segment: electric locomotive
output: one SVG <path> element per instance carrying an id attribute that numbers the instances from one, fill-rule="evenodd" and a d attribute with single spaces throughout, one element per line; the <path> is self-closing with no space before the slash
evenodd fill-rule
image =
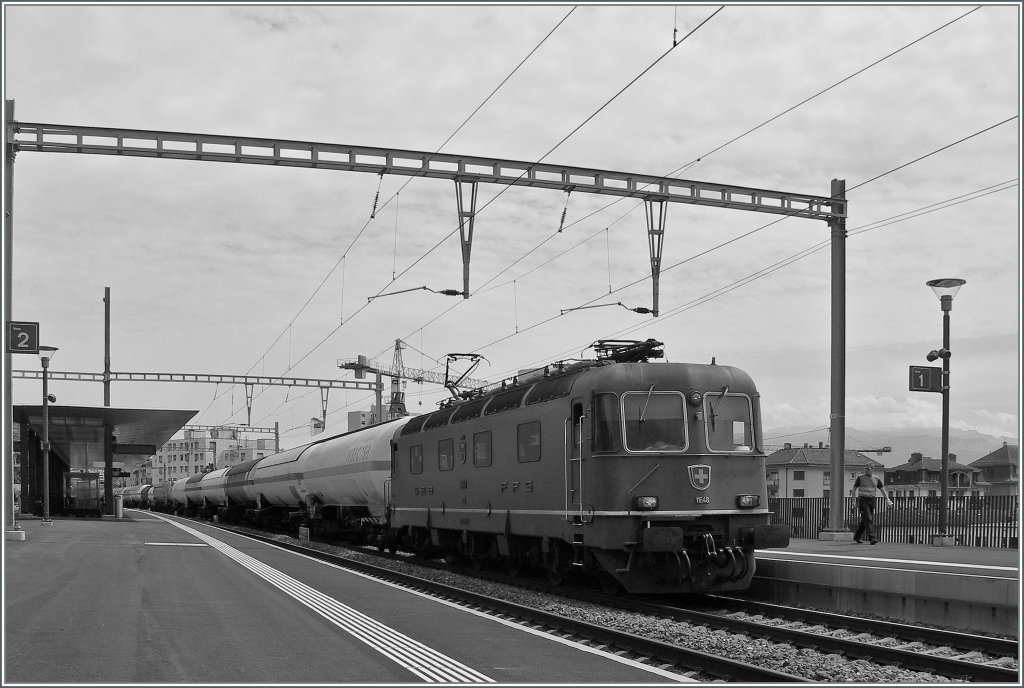
<path id="1" fill-rule="evenodd" d="M 710 592 L 748 588 L 755 569 L 754 548 L 789 546 L 788 527 L 769 525 L 759 399 L 754 383 L 746 373 L 728 365 L 649 362 L 664 355 L 659 341 L 629 342 L 609 340 L 596 343 L 597 360 L 552 365 L 523 375 L 501 389 L 457 401 L 404 423 L 393 440 L 389 508 L 389 546 L 467 558 L 477 566 L 500 561 L 514 574 L 525 566 L 542 567 L 554 582 L 577 570 L 595 574 L 607 589 L 639 593 Z"/>

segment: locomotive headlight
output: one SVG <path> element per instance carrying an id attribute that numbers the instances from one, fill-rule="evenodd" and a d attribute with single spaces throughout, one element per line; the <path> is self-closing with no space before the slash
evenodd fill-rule
<path id="1" fill-rule="evenodd" d="M 634 508 L 637 510 L 656 510 L 658 507 L 658 498 L 655 496 L 638 496 L 634 498 Z"/>
<path id="2" fill-rule="evenodd" d="M 760 500 L 759 495 L 738 495 L 736 500 L 738 508 L 753 508 L 760 505 Z"/>

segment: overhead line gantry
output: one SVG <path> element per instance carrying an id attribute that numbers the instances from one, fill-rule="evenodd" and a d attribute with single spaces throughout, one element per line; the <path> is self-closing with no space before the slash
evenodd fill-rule
<path id="1" fill-rule="evenodd" d="M 645 205 L 653 285 L 653 315 L 658 316 L 658 289 L 667 203 L 683 203 L 823 220 L 845 216 L 845 201 L 834 197 L 600 169 L 436 152 L 289 140 L 147 130 L 36 123 L 14 122 L 8 124 L 13 151 L 69 153 L 267 165 L 449 179 L 454 181 L 463 261 L 463 298 L 470 298 L 469 271 L 479 183 L 531 187 L 643 199 Z"/>
<path id="2" fill-rule="evenodd" d="M 117 372 L 106 373 L 64 372 L 48 372 L 47 377 L 52 380 L 63 380 L 87 382 L 129 381 L 144 382 L 174 382 L 243 385 L 246 392 L 247 422 L 251 424 L 251 412 L 254 386 L 315 387 L 319 388 L 321 393 L 323 419 L 326 425 L 327 404 L 330 389 L 350 389 L 381 392 L 379 383 L 350 380 L 327 380 L 289 377 L 173 373 L 151 373 Z M 13 370 L 11 378 L 34 379 L 42 379 L 42 371 L 26 370 Z"/>
<path id="3" fill-rule="evenodd" d="M 830 195 L 795 193 L 724 184 L 579 167 L 432 152 L 274 139 L 132 129 L 18 122 L 14 118 L 14 100 L 5 101 L 6 182 L 5 247 L 10 262 L 13 231 L 13 178 L 15 153 L 22 151 L 107 155 L 284 166 L 451 179 L 456 185 L 457 214 L 463 262 L 464 298 L 469 298 L 469 267 L 479 183 L 489 183 L 638 198 L 645 203 L 653 288 L 651 312 L 658 316 L 659 280 L 668 202 L 743 210 L 826 221 L 831 231 L 832 261 L 832 302 L 831 345 L 832 355 L 830 435 L 841 439 L 831 446 L 830 471 L 840 482 L 831 493 L 831 532 L 840 532 L 845 421 L 845 249 L 847 205 L 844 180 L 832 179 Z M 10 279 L 11 263 L 5 263 L 6 280 Z M 11 370 L 9 354 L 5 354 L 7 369 Z M 6 299 L 10 299 L 10 286 L 7 282 Z M 9 420 L 4 421 L 9 435 Z"/>

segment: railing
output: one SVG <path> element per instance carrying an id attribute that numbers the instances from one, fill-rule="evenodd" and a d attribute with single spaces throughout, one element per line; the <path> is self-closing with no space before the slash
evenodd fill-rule
<path id="1" fill-rule="evenodd" d="M 976 497 L 950 497 L 946 534 L 954 536 L 956 545 L 1019 549 L 1019 497 L 1015 495 Z M 929 544 L 933 535 L 939 535 L 939 497 L 895 497 L 893 507 L 888 507 L 883 499 L 878 499 L 874 522 L 875 533 L 884 543 Z M 828 500 L 824 498 L 768 498 L 772 524 L 786 524 L 792 527 L 791 537 L 816 539 L 821 531 L 829 527 Z M 853 497 L 845 497 L 844 501 L 842 527 L 854 532 L 860 522 Z"/>

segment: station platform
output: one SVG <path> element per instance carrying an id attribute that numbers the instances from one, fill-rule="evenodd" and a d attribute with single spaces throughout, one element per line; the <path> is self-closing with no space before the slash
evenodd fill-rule
<path id="1" fill-rule="evenodd" d="M 50 526 L 32 518 L 20 521 L 26 539 L 4 542 L 5 620 L 3 684 L 311 684 L 501 683 L 506 684 L 659 684 L 691 680 L 674 673 L 368 577 L 309 557 L 190 521 L 129 509 L 124 519 L 55 519 Z"/>
<path id="2" fill-rule="evenodd" d="M 1020 550 L 1009 549 L 880 543 L 874 545 L 850 541 L 793 539 L 788 548 L 760 550 L 753 584 L 747 594 L 778 603 L 796 604 L 843 613 L 867 615 L 898 621 L 930 624 L 968 632 L 1019 637 Z"/>

